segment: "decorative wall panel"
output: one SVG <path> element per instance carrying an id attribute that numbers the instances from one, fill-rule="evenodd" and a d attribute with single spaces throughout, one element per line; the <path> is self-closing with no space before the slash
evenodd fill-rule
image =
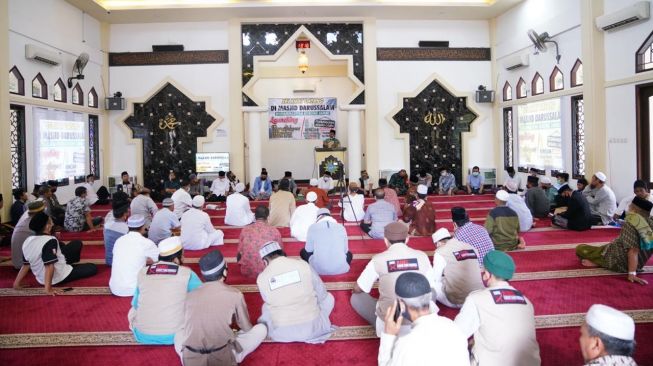
<path id="1" fill-rule="evenodd" d="M 114 53 L 109 53 L 109 66 L 113 67 L 120 66 L 167 65 L 200 64 L 223 63 L 228 63 L 229 59 L 227 50 L 200 50 L 198 51 L 178 51 L 156 52 L 136 52 Z"/>
<path id="2" fill-rule="evenodd" d="M 574 179 L 584 178 L 586 173 L 585 164 L 585 159 L 586 155 L 585 146 L 585 130 L 584 107 L 584 100 L 582 95 L 572 97 L 572 174 Z"/>
<path id="3" fill-rule="evenodd" d="M 491 61 L 491 48 L 451 48 L 447 47 L 445 48 L 377 48 L 377 60 L 380 61 Z"/>
<path id="4" fill-rule="evenodd" d="M 197 150 L 197 138 L 207 136 L 207 129 L 215 121 L 214 117 L 207 113 L 205 103 L 193 101 L 172 85 L 168 83 L 156 94 L 144 103 L 134 103 L 133 114 L 124 121 L 131 128 L 134 138 L 142 139 L 143 147 L 143 167 L 144 183 L 146 187 L 154 188 L 161 184 L 167 177 L 170 170 L 174 170 L 179 177 L 185 178 L 195 170 L 195 154 Z"/>
<path id="5" fill-rule="evenodd" d="M 461 184 L 462 154 L 463 149 L 461 133 L 470 131 L 470 125 L 478 116 L 466 106 L 466 97 L 459 97 L 452 94 L 435 80 L 415 97 L 403 98 L 403 109 L 392 117 L 399 126 L 402 133 L 408 133 L 410 137 L 410 168 L 413 173 L 425 169 L 437 178 L 440 168 L 445 167 L 449 168 L 456 177 L 456 183 Z"/>
<path id="6" fill-rule="evenodd" d="M 12 188 L 22 188 L 27 190 L 26 161 L 25 128 L 25 106 L 11 105 L 10 108 L 9 122 L 10 134 L 10 152 L 11 170 Z"/>
<path id="7" fill-rule="evenodd" d="M 242 41 L 242 83 L 243 87 L 253 76 L 253 62 L 254 56 L 263 55 L 273 55 L 280 49 L 299 28 L 303 25 L 331 52 L 335 55 L 353 55 L 354 75 L 364 84 L 363 39 L 363 24 L 337 23 L 318 23 L 316 24 L 245 24 L 241 25 Z M 243 92 L 243 106 L 256 106 L 256 103 L 249 98 Z M 363 92 L 351 104 L 365 104 Z"/>

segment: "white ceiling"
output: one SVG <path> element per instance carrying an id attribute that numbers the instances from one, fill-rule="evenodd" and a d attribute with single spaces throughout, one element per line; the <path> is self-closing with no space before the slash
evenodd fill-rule
<path id="1" fill-rule="evenodd" d="M 450 0 L 446 1 L 434 0 L 67 0 L 67 1 L 100 21 L 111 23 L 189 22 L 190 21 L 218 21 L 236 18 L 269 20 L 295 18 L 301 19 L 312 18 L 361 18 L 370 17 L 384 19 L 491 19 L 503 13 L 523 0 Z"/>

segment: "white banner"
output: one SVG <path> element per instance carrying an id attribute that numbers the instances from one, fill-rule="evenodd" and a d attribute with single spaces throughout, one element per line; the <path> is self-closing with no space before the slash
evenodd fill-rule
<path id="1" fill-rule="evenodd" d="M 520 105 L 517 107 L 518 112 L 519 158 L 519 166 L 527 167 L 563 169 L 561 138 L 560 98 L 546 100 Z"/>
<path id="2" fill-rule="evenodd" d="M 269 128 L 269 139 L 302 140 L 321 140 L 329 137 L 329 131 L 336 128 L 337 110 L 337 99 L 332 97 L 317 97 L 309 98 L 270 98 L 268 102 Z"/>

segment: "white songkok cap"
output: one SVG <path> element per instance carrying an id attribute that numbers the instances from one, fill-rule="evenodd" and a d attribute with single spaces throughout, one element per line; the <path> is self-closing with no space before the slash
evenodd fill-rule
<path id="1" fill-rule="evenodd" d="M 505 202 L 507 202 L 509 198 L 509 193 L 504 190 L 500 190 L 496 193 L 495 197 L 499 200 Z"/>
<path id="2" fill-rule="evenodd" d="M 508 190 L 512 192 L 516 192 L 519 188 L 516 182 L 512 181 L 510 181 L 506 183 L 505 186 Z"/>
<path id="3" fill-rule="evenodd" d="M 442 240 L 444 239 L 451 238 L 451 235 L 449 231 L 445 228 L 439 228 L 432 236 L 433 243 L 437 243 Z"/>
<path id="4" fill-rule="evenodd" d="M 428 193 L 428 189 L 426 185 L 419 184 L 417 188 L 417 193 L 420 194 L 424 195 Z"/>
<path id="5" fill-rule="evenodd" d="M 310 179 L 310 183 L 309 181 L 310 186 L 317 186 L 318 184 L 318 179 L 314 178 Z"/>
<path id="6" fill-rule="evenodd" d="M 540 183 L 543 184 L 552 184 L 551 180 L 550 179 L 550 178 L 545 176 L 540 179 Z"/>
<path id="7" fill-rule="evenodd" d="M 263 258 L 275 251 L 282 250 L 282 249 L 279 243 L 275 241 L 269 241 L 263 245 L 259 251 L 259 254 L 261 258 Z"/>
<path id="8" fill-rule="evenodd" d="M 145 225 L 145 219 L 144 215 L 137 214 L 129 217 L 127 221 L 127 226 L 131 228 L 139 228 Z"/>
<path id="9" fill-rule="evenodd" d="M 635 331 L 635 327 L 634 320 L 628 315 L 618 310 L 608 306 L 600 304 L 593 304 L 586 315 L 586 323 L 594 329 L 609 336 L 623 340 L 630 341 L 634 341 Z"/>
<path id="10" fill-rule="evenodd" d="M 200 195 L 196 195 L 192 200 L 192 203 L 193 207 L 198 208 L 204 207 L 203 206 L 205 202 L 205 198 L 204 197 Z"/>
<path id="11" fill-rule="evenodd" d="M 306 200 L 309 202 L 315 202 L 317 199 L 317 194 L 314 192 L 309 192 L 306 196 Z"/>
<path id="12" fill-rule="evenodd" d="M 245 186 L 244 183 L 240 182 L 236 184 L 235 188 L 236 192 L 240 193 L 241 192 L 245 190 Z"/>
<path id="13" fill-rule="evenodd" d="M 181 237 L 175 236 L 162 240 L 158 245 L 159 251 L 160 256 L 169 256 L 178 252 L 183 249 L 180 238 Z"/>
<path id="14" fill-rule="evenodd" d="M 595 173 L 596 178 L 598 179 L 602 182 L 606 182 L 607 178 L 607 177 L 604 173 L 599 171 L 600 172 Z"/>

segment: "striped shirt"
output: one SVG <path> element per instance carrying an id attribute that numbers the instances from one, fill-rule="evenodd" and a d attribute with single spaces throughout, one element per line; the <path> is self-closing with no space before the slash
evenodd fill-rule
<path id="1" fill-rule="evenodd" d="M 476 248 L 479 254 L 478 259 L 480 265 L 482 266 L 484 257 L 489 251 L 494 250 L 494 245 L 486 229 L 482 226 L 475 224 L 470 221 L 460 227 L 458 227 L 453 236 L 460 241 L 471 245 Z"/>

